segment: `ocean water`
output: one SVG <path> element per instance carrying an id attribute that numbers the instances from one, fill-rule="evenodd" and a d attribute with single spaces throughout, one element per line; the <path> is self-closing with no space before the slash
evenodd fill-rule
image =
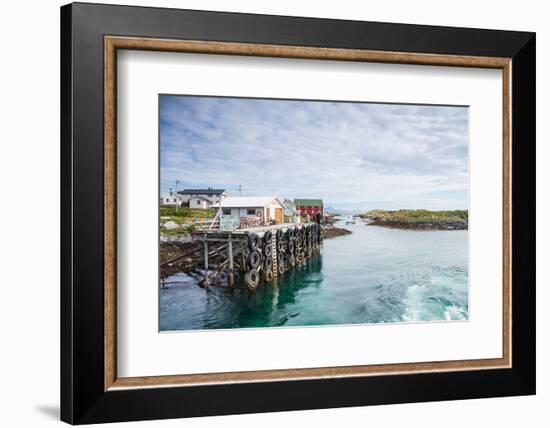
<path id="1" fill-rule="evenodd" d="M 234 289 L 218 287 L 200 288 L 194 279 L 184 274 L 176 274 L 167 279 L 170 284 L 160 290 L 160 331 L 181 330 L 297 326 L 462 320 L 468 320 L 468 231 L 419 231 L 370 226 L 359 220 L 355 225 L 341 225 L 353 231 L 350 235 L 325 240 L 320 254 L 312 258 L 307 264 L 286 273 L 271 283 L 260 285 L 255 293 L 250 293 L 240 281 Z"/>

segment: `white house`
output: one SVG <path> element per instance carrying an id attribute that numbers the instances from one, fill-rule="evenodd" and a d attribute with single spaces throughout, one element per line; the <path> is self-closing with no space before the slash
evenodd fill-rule
<path id="1" fill-rule="evenodd" d="M 207 209 L 212 208 L 213 204 L 210 200 L 204 197 L 198 196 L 193 196 L 188 200 L 189 208 Z"/>
<path id="2" fill-rule="evenodd" d="M 181 206 L 182 200 L 181 196 L 176 193 L 173 189 L 169 189 L 169 191 L 162 195 L 160 199 L 160 203 L 161 205 L 174 206 Z"/>
<path id="3" fill-rule="evenodd" d="M 285 207 L 279 198 L 272 196 L 257 196 L 253 197 L 228 197 L 222 200 L 221 204 L 222 212 L 222 216 L 227 217 L 254 218 L 260 219 L 262 223 L 268 222 L 278 224 L 283 223 L 284 219 L 283 214 Z"/>
<path id="4" fill-rule="evenodd" d="M 193 208 L 197 203 L 197 199 L 190 203 L 191 198 L 203 198 L 203 200 L 209 201 L 211 206 L 216 205 L 227 196 L 227 191 L 224 189 L 219 189 L 207 188 L 205 189 L 184 189 L 178 192 L 183 202 L 187 203 L 190 202 L 189 206 Z M 196 207 L 199 208 L 198 204 Z"/>

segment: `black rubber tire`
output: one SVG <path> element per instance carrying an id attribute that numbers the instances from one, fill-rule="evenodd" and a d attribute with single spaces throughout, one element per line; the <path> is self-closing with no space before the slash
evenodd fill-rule
<path id="1" fill-rule="evenodd" d="M 284 274 L 285 272 L 284 263 L 283 265 L 282 263 L 278 265 L 278 270 L 279 274 Z"/>
<path id="2" fill-rule="evenodd" d="M 282 229 L 277 229 L 276 233 L 276 237 L 277 241 L 280 241 L 281 240 L 283 236 L 283 232 Z"/>
<path id="3" fill-rule="evenodd" d="M 289 266 L 292 268 L 294 268 L 296 264 L 296 260 L 295 256 L 291 254 L 288 259 Z"/>
<path id="4" fill-rule="evenodd" d="M 247 286 L 250 290 L 255 290 L 257 287 L 259 283 L 260 276 L 257 270 L 255 269 L 251 269 L 251 270 L 247 272 L 244 279 Z"/>
<path id="5" fill-rule="evenodd" d="M 277 242 L 276 246 L 277 250 L 279 253 L 282 252 L 283 248 L 284 248 L 283 243 L 283 241 L 281 240 L 277 240 Z"/>
<path id="6" fill-rule="evenodd" d="M 286 236 L 289 241 L 292 241 L 290 240 L 294 239 L 294 233 L 293 228 L 288 228 L 286 232 Z"/>
<path id="7" fill-rule="evenodd" d="M 289 253 L 293 253 L 294 251 L 294 246 L 295 248 L 294 241 L 293 242 L 292 240 L 288 242 L 288 247 Z"/>
<path id="8" fill-rule="evenodd" d="M 260 265 L 262 261 L 262 259 L 261 254 L 256 249 L 255 251 L 251 251 L 247 258 L 247 263 L 250 269 L 257 269 Z"/>
<path id="9" fill-rule="evenodd" d="M 272 270 L 267 270 L 269 271 L 264 271 L 264 278 L 266 282 L 271 282 L 273 280 L 274 276 Z"/>
<path id="10" fill-rule="evenodd" d="M 268 230 L 264 233 L 263 240 L 264 244 L 270 244 L 272 240 L 272 232 L 269 230 Z"/>
<path id="11" fill-rule="evenodd" d="M 258 235 L 255 233 L 250 233 L 248 237 L 248 246 L 251 251 L 257 250 L 259 246 L 261 241 L 259 235 Z"/>
<path id="12" fill-rule="evenodd" d="M 279 252 L 277 256 L 277 259 L 279 264 L 283 262 L 284 260 L 284 253 L 280 252 Z"/>
<path id="13" fill-rule="evenodd" d="M 272 256 L 272 247 L 271 243 L 264 245 L 263 253 L 266 258 L 267 258 Z"/>
<path id="14" fill-rule="evenodd" d="M 270 257 L 264 259 L 263 266 L 265 271 L 272 271 L 273 265 L 273 259 Z"/>

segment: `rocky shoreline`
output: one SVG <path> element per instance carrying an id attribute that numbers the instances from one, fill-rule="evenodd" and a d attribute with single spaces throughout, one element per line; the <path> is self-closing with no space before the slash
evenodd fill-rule
<path id="1" fill-rule="evenodd" d="M 468 210 L 439 211 L 419 210 L 398 210 L 394 211 L 378 210 L 373 210 L 358 216 L 368 221 L 368 225 L 419 230 L 468 230 Z"/>
<path id="2" fill-rule="evenodd" d="M 328 239 L 336 237 L 348 235 L 352 233 L 350 230 L 344 228 L 332 227 L 324 227 L 323 230 L 323 239 Z"/>
<path id="3" fill-rule="evenodd" d="M 161 240 L 160 245 L 160 254 L 161 276 L 163 278 L 179 272 L 181 266 L 187 264 L 195 262 L 200 259 L 200 254 L 197 252 L 183 259 L 179 259 L 173 263 L 166 263 L 171 260 L 194 251 L 202 249 L 202 243 L 197 240 L 194 241 L 190 239 L 179 239 Z"/>

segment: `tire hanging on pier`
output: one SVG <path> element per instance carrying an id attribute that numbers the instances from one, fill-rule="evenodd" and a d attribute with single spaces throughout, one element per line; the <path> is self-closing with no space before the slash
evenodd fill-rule
<path id="1" fill-rule="evenodd" d="M 272 281 L 274 276 L 272 270 L 266 270 L 268 271 L 264 271 L 264 279 L 266 282 L 270 282 Z"/>
<path id="2" fill-rule="evenodd" d="M 280 274 L 284 274 L 285 270 L 284 265 L 284 261 L 283 263 L 279 263 L 278 268 L 279 275 Z"/>
<path id="3" fill-rule="evenodd" d="M 272 232 L 269 230 L 268 230 L 264 233 L 263 240 L 264 244 L 267 245 L 271 245 L 272 237 Z"/>
<path id="4" fill-rule="evenodd" d="M 288 249 L 290 253 L 293 253 L 294 251 L 294 241 L 290 240 L 288 243 Z"/>
<path id="5" fill-rule="evenodd" d="M 296 259 L 294 255 L 292 254 L 291 254 L 288 259 L 289 266 L 292 268 L 294 268 L 296 264 Z"/>
<path id="6" fill-rule="evenodd" d="M 282 239 L 283 235 L 283 231 L 281 229 L 277 229 L 276 233 L 276 237 L 277 241 L 280 241 Z"/>
<path id="7" fill-rule="evenodd" d="M 264 261 L 263 266 L 265 271 L 272 271 L 273 265 L 273 259 L 270 257 L 266 257 Z"/>
<path id="8" fill-rule="evenodd" d="M 270 258 L 272 255 L 272 247 L 270 243 L 264 246 L 263 253 L 266 258 Z"/>
<path id="9" fill-rule="evenodd" d="M 293 228 L 288 228 L 286 232 L 286 236 L 289 241 L 291 241 L 294 237 L 294 232 Z"/>
<path id="10" fill-rule="evenodd" d="M 260 243 L 260 237 L 255 233 L 250 233 L 248 237 L 248 246 L 251 251 L 253 251 L 257 249 L 259 247 Z"/>
<path id="11" fill-rule="evenodd" d="M 257 287 L 259 282 L 260 276 L 257 270 L 255 269 L 251 269 L 251 270 L 247 272 L 244 279 L 247 286 L 250 290 L 255 290 Z"/>
<path id="12" fill-rule="evenodd" d="M 256 250 L 251 252 L 250 253 L 247 258 L 247 263 L 250 269 L 256 269 L 260 266 L 262 259 L 260 253 Z"/>

